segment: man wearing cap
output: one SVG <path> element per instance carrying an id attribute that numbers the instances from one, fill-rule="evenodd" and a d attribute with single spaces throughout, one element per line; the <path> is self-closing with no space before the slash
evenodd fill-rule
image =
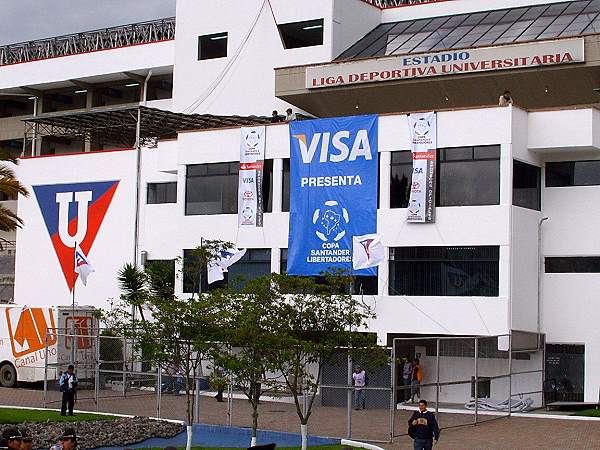
<path id="1" fill-rule="evenodd" d="M 77 437 L 75 429 L 71 428 L 67 428 L 64 432 L 59 438 L 59 442 L 53 446 L 52 446 L 50 450 L 75 450 L 77 447 Z"/>
<path id="2" fill-rule="evenodd" d="M 69 416 L 73 416 L 73 411 L 75 400 L 78 381 L 77 377 L 74 372 L 74 367 L 71 363 L 66 372 L 62 374 L 59 380 L 59 385 L 62 396 L 61 415 L 64 416 L 67 414 L 67 407 Z"/>
<path id="3" fill-rule="evenodd" d="M 11 450 L 20 450 L 22 441 L 22 434 L 18 428 L 14 427 L 10 427 L 3 430 L 2 435 L 2 443 L 1 447 Z"/>
<path id="4" fill-rule="evenodd" d="M 366 398 L 365 397 L 365 391 L 364 389 L 366 385 L 366 373 L 360 366 L 356 366 L 354 372 L 352 376 L 354 387 L 354 409 L 357 410 L 361 409 L 365 409 Z"/>

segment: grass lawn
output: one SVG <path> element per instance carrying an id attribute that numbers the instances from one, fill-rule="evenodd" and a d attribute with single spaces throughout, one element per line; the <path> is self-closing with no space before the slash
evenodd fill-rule
<path id="1" fill-rule="evenodd" d="M 55 411 L 21 409 L 11 408 L 0 408 L 0 424 L 17 424 L 25 422 L 44 422 L 48 421 L 55 422 L 75 422 L 101 420 L 113 420 L 119 417 L 91 414 L 76 414 L 73 416 L 61 416 L 59 412 Z"/>
<path id="2" fill-rule="evenodd" d="M 586 410 L 579 411 L 574 414 L 574 415 L 579 416 L 598 417 L 600 417 L 600 409 L 584 409 Z"/>

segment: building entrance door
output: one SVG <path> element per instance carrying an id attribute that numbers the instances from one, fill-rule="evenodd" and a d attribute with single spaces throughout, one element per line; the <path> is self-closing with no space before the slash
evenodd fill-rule
<path id="1" fill-rule="evenodd" d="M 585 345 L 563 344 L 546 344 L 546 378 L 544 384 L 544 392 L 546 404 L 554 402 L 584 402 L 584 369 Z"/>

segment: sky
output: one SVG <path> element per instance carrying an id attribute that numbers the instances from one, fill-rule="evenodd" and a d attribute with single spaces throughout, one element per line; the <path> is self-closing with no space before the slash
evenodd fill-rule
<path id="1" fill-rule="evenodd" d="M 96 29 L 166 17 L 175 16 L 175 0 L 0 0 L 0 45 L 20 42 Z"/>

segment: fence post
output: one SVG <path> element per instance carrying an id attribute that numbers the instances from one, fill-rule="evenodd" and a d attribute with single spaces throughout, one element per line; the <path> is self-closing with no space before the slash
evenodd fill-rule
<path id="1" fill-rule="evenodd" d="M 436 341 L 436 418 L 438 422 L 440 421 L 439 414 L 439 406 L 440 388 L 439 384 L 440 378 L 440 338 L 437 338 Z"/>
<path id="2" fill-rule="evenodd" d="M 474 366 L 475 374 L 474 396 L 475 404 L 475 408 L 474 410 L 475 414 L 474 423 L 477 424 L 478 422 L 478 366 L 478 344 L 479 338 L 476 337 L 475 340 L 474 353 L 475 351 L 475 368 Z"/>
<path id="3" fill-rule="evenodd" d="M 126 395 L 126 386 L 127 378 L 126 374 L 127 370 L 127 352 L 128 354 L 127 347 L 127 340 L 124 336 L 123 339 L 123 344 L 122 349 L 123 347 L 123 353 L 122 358 L 123 356 L 122 367 L 122 396 L 125 397 Z"/>
<path id="4" fill-rule="evenodd" d="M 227 405 L 227 419 L 226 417 L 227 426 L 231 427 L 232 423 L 232 417 L 233 395 L 233 378 L 232 373 L 228 375 L 229 380 L 227 390 L 227 398 L 228 396 Z"/>
<path id="5" fill-rule="evenodd" d="M 509 387 L 508 410 L 508 417 L 510 417 L 512 413 L 512 333 L 509 333 L 509 353 L 508 358 L 509 358 L 508 362 L 509 368 L 509 374 L 508 378 L 509 382 Z"/>
<path id="6" fill-rule="evenodd" d="M 541 387 L 542 395 L 542 407 L 544 408 L 546 407 L 545 386 L 545 381 L 546 371 L 545 367 L 546 357 L 546 351 L 545 340 L 542 347 L 541 375 L 541 381 L 542 389 Z M 538 342 L 540 341 L 540 337 L 538 334 Z M 600 392 L 599 394 L 599 401 L 600 399 Z"/>
<path id="7" fill-rule="evenodd" d="M 100 366 L 101 362 L 100 360 L 101 356 L 100 349 L 101 340 L 100 335 L 100 330 L 98 327 L 96 337 L 95 335 L 96 341 L 96 347 L 95 370 L 95 401 L 96 411 L 99 412 L 99 400 L 100 378 Z"/>
<path id="8" fill-rule="evenodd" d="M 48 356 L 49 358 L 48 349 L 48 329 L 46 329 L 45 338 L 45 345 L 44 372 L 44 386 L 43 403 L 43 407 L 46 408 L 47 406 L 47 401 L 48 379 Z"/>
<path id="9" fill-rule="evenodd" d="M 352 399 L 353 395 L 352 382 L 352 361 L 350 351 L 348 348 L 347 363 L 347 438 L 350 439 L 352 438 Z"/>
<path id="10" fill-rule="evenodd" d="M 395 418 L 396 408 L 397 390 L 396 386 L 397 382 L 396 369 L 396 359 L 395 342 L 395 338 L 392 342 L 391 357 L 391 382 L 390 415 L 390 443 L 393 443 L 395 432 Z"/>
<path id="11" fill-rule="evenodd" d="M 195 412 L 196 422 L 199 423 L 200 421 L 200 416 L 199 418 L 200 412 L 200 379 L 196 374 L 194 370 L 195 384 Z"/>
<path id="12" fill-rule="evenodd" d="M 162 389 L 162 369 L 160 364 L 158 364 L 157 367 L 157 372 L 155 388 L 156 392 L 156 410 L 157 418 L 161 419 L 161 411 Z"/>

